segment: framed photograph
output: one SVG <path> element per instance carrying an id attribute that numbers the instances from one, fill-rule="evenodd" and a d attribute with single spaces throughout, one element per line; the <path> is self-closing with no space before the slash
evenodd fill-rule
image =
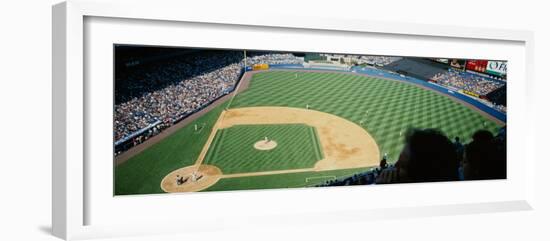
<path id="1" fill-rule="evenodd" d="M 113 121 L 114 149 L 114 195 L 151 194 L 185 192 L 343 186 L 379 184 L 506 179 L 506 147 L 507 61 L 394 56 L 381 56 L 323 53 L 149 46 L 114 44 L 114 117 Z"/>
<path id="2" fill-rule="evenodd" d="M 107 3 L 75 0 L 53 6 L 53 232 L 58 238 L 71 239 L 162 233 L 195 232 L 247 225 L 260 227 L 304 223 L 329 223 L 341 220 L 360 220 L 523 210 L 532 210 L 534 170 L 533 133 L 529 127 L 533 40 L 532 32 L 383 22 L 367 22 L 348 19 L 309 19 L 280 15 L 264 15 L 260 18 L 239 15 L 215 16 L 196 9 L 186 9 L 183 3 L 167 1 L 157 12 L 148 11 L 155 3 L 111 1 Z"/>

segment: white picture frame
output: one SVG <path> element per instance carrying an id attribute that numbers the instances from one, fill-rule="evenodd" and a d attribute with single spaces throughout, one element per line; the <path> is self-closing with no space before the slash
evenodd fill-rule
<path id="1" fill-rule="evenodd" d="M 79 0 L 72 0 L 52 6 L 53 40 L 53 117 L 52 218 L 53 234 L 64 239 L 77 239 L 131 235 L 186 232 L 195 232 L 244 225 L 291 225 L 299 222 L 322 223 L 355 220 L 412 217 L 522 210 L 533 209 L 535 172 L 534 139 L 534 129 L 529 117 L 534 115 L 530 108 L 533 77 L 533 32 L 518 30 L 504 30 L 389 22 L 369 22 L 347 19 L 303 18 L 281 14 L 264 14 L 260 19 L 249 15 L 209 15 L 204 11 L 186 8 L 186 2 L 170 1 L 115 1 L 103 2 Z M 213 205 L 220 199 L 231 205 L 234 212 L 225 213 L 221 207 L 201 211 L 218 215 L 235 215 L 230 222 L 198 219 L 185 225 L 171 225 L 173 218 L 166 214 L 166 219 L 161 219 L 153 212 L 146 212 L 145 219 L 130 217 L 121 209 L 119 215 L 112 213 L 113 223 L 104 222 L 105 218 L 90 222 L 89 216 L 105 217 L 118 206 L 103 202 L 90 206 L 94 195 L 86 172 L 95 165 L 86 160 L 90 154 L 86 142 L 86 123 L 97 117 L 89 116 L 85 96 L 90 86 L 85 83 L 85 70 L 88 66 L 85 35 L 97 30 L 86 30 L 86 20 L 107 19 L 99 24 L 110 24 L 110 20 L 140 24 L 152 22 L 149 26 L 152 30 L 164 24 L 175 26 L 179 24 L 205 24 L 226 29 L 235 29 L 282 33 L 349 34 L 380 36 L 428 41 L 453 41 L 458 44 L 466 44 L 470 41 L 508 45 L 520 50 L 517 59 L 510 59 L 510 66 L 516 64 L 518 71 L 511 75 L 521 81 L 509 85 L 515 94 L 510 94 L 509 136 L 522 136 L 522 140 L 509 141 L 509 158 L 518 169 L 507 181 L 468 182 L 457 184 L 440 183 L 424 184 L 410 184 L 370 187 L 353 187 L 312 190 L 308 189 L 243 192 L 231 192 L 184 195 L 159 195 L 118 198 L 117 202 L 141 208 L 145 203 L 168 206 L 186 203 L 187 207 L 204 207 L 208 204 Z M 446 189 L 448 185 L 459 190 L 496 190 L 492 198 L 476 197 L 468 195 L 462 199 L 431 201 L 412 200 L 408 202 L 392 201 L 389 192 L 427 193 L 431 190 Z M 372 208 L 361 208 L 361 203 L 351 203 L 344 208 L 327 206 L 322 200 L 318 205 L 310 205 L 300 200 L 293 206 L 282 200 L 286 197 L 299 197 L 303 200 L 313 199 L 326 200 L 327 195 L 342 197 L 360 197 L 366 193 L 379 195 L 380 199 L 372 200 Z M 244 210 L 243 199 L 278 204 L 268 210 L 262 210 L 260 206 L 248 205 L 249 213 Z M 178 44 L 167 40 L 165 44 Z M 393 54 L 386 51 L 378 54 Z M 328 216 L 340 218 L 323 218 Z M 413 55 L 418 53 L 403 53 Z"/>

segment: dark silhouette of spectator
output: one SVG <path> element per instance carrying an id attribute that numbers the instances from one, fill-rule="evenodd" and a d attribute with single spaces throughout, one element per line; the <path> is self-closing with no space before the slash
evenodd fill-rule
<path id="1" fill-rule="evenodd" d="M 366 172 L 343 178 L 331 180 L 318 186 L 332 186 L 361 185 L 394 183 L 448 181 L 461 180 L 506 179 L 506 125 L 500 129 L 495 138 L 491 132 L 484 130 L 480 130 L 474 133 L 472 142 L 466 145 L 461 144 L 458 136 L 453 143 L 440 132 L 432 129 L 420 130 L 409 130 L 406 135 L 406 144 L 401 153 L 398 161 L 394 164 L 389 164 L 387 158 L 382 158 L 379 166 Z M 464 157 L 461 167 L 458 162 L 457 150 L 460 150 L 461 145 Z"/>
<path id="2" fill-rule="evenodd" d="M 464 146 L 461 142 L 459 137 L 455 137 L 454 142 L 453 144 L 457 155 L 457 161 L 459 164 L 459 180 L 464 180 L 463 164 L 462 162 L 464 150 Z"/>
<path id="3" fill-rule="evenodd" d="M 501 142 L 505 142 L 506 138 L 506 126 L 502 126 L 504 127 L 500 128 L 498 132 L 496 137 L 495 137 L 497 141 Z"/>
<path id="4" fill-rule="evenodd" d="M 473 134 L 473 141 L 466 146 L 464 157 L 464 176 L 466 180 L 502 179 L 506 178 L 506 149 L 505 144 L 501 144 L 502 136 L 495 138 L 492 133 L 486 130 L 479 130 Z"/>
<path id="5" fill-rule="evenodd" d="M 388 166 L 388 165 L 386 157 L 384 157 L 380 162 L 379 166 L 381 170 L 383 170 L 387 168 Z"/>
<path id="6" fill-rule="evenodd" d="M 459 137 L 455 137 L 455 141 L 454 141 L 453 145 L 457 154 L 457 160 L 459 163 L 460 164 L 462 160 L 464 150 L 464 146 L 461 142 Z"/>
<path id="7" fill-rule="evenodd" d="M 406 139 L 406 143 L 394 168 L 389 168 L 381 172 L 381 173 L 375 182 L 379 183 L 426 182 L 449 181 L 458 180 L 458 163 L 455 149 L 452 142 L 443 134 L 439 131 L 434 129 L 426 129 L 422 130 L 409 130 Z"/>

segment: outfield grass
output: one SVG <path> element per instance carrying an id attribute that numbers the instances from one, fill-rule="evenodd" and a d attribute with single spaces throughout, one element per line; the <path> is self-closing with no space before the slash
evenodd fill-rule
<path id="1" fill-rule="evenodd" d="M 296 169 L 313 167 L 317 161 L 321 159 L 322 155 L 314 127 L 303 124 L 272 124 L 268 125 L 237 125 L 227 128 L 218 130 L 203 162 L 205 164 L 214 165 L 220 168 L 224 174 Z M 264 139 L 266 137 L 277 142 L 277 147 L 271 150 L 265 151 L 256 150 L 253 146 L 256 142 Z"/>
<path id="2" fill-rule="evenodd" d="M 303 108 L 308 104 L 314 109 L 339 116 L 359 124 L 363 120 L 364 127 L 374 138 L 379 146 L 381 155 L 388 153 L 390 160 L 396 160 L 403 146 L 403 136 L 407 128 L 436 128 L 441 130 L 451 138 L 457 136 L 466 142 L 476 130 L 485 128 L 495 133 L 499 127 L 496 123 L 483 116 L 477 112 L 440 94 L 410 84 L 394 81 L 342 73 L 301 72 L 283 71 L 269 71 L 255 74 L 247 90 L 237 96 L 231 104 L 231 108 L 255 106 L 283 106 Z"/>

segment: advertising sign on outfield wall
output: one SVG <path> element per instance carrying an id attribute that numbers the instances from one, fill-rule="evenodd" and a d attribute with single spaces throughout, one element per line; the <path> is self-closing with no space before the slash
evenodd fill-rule
<path id="1" fill-rule="evenodd" d="M 488 61 L 487 65 L 486 72 L 490 74 L 497 75 L 501 76 L 506 75 L 507 71 L 507 62 L 497 61 Z"/>
<path id="2" fill-rule="evenodd" d="M 466 64 L 466 69 L 475 71 L 480 72 L 485 72 L 487 67 L 488 61 L 486 60 L 468 60 Z"/>
<path id="3" fill-rule="evenodd" d="M 451 59 L 449 63 L 449 65 L 455 68 L 460 69 L 464 69 L 465 64 L 465 60 L 461 59 Z"/>

